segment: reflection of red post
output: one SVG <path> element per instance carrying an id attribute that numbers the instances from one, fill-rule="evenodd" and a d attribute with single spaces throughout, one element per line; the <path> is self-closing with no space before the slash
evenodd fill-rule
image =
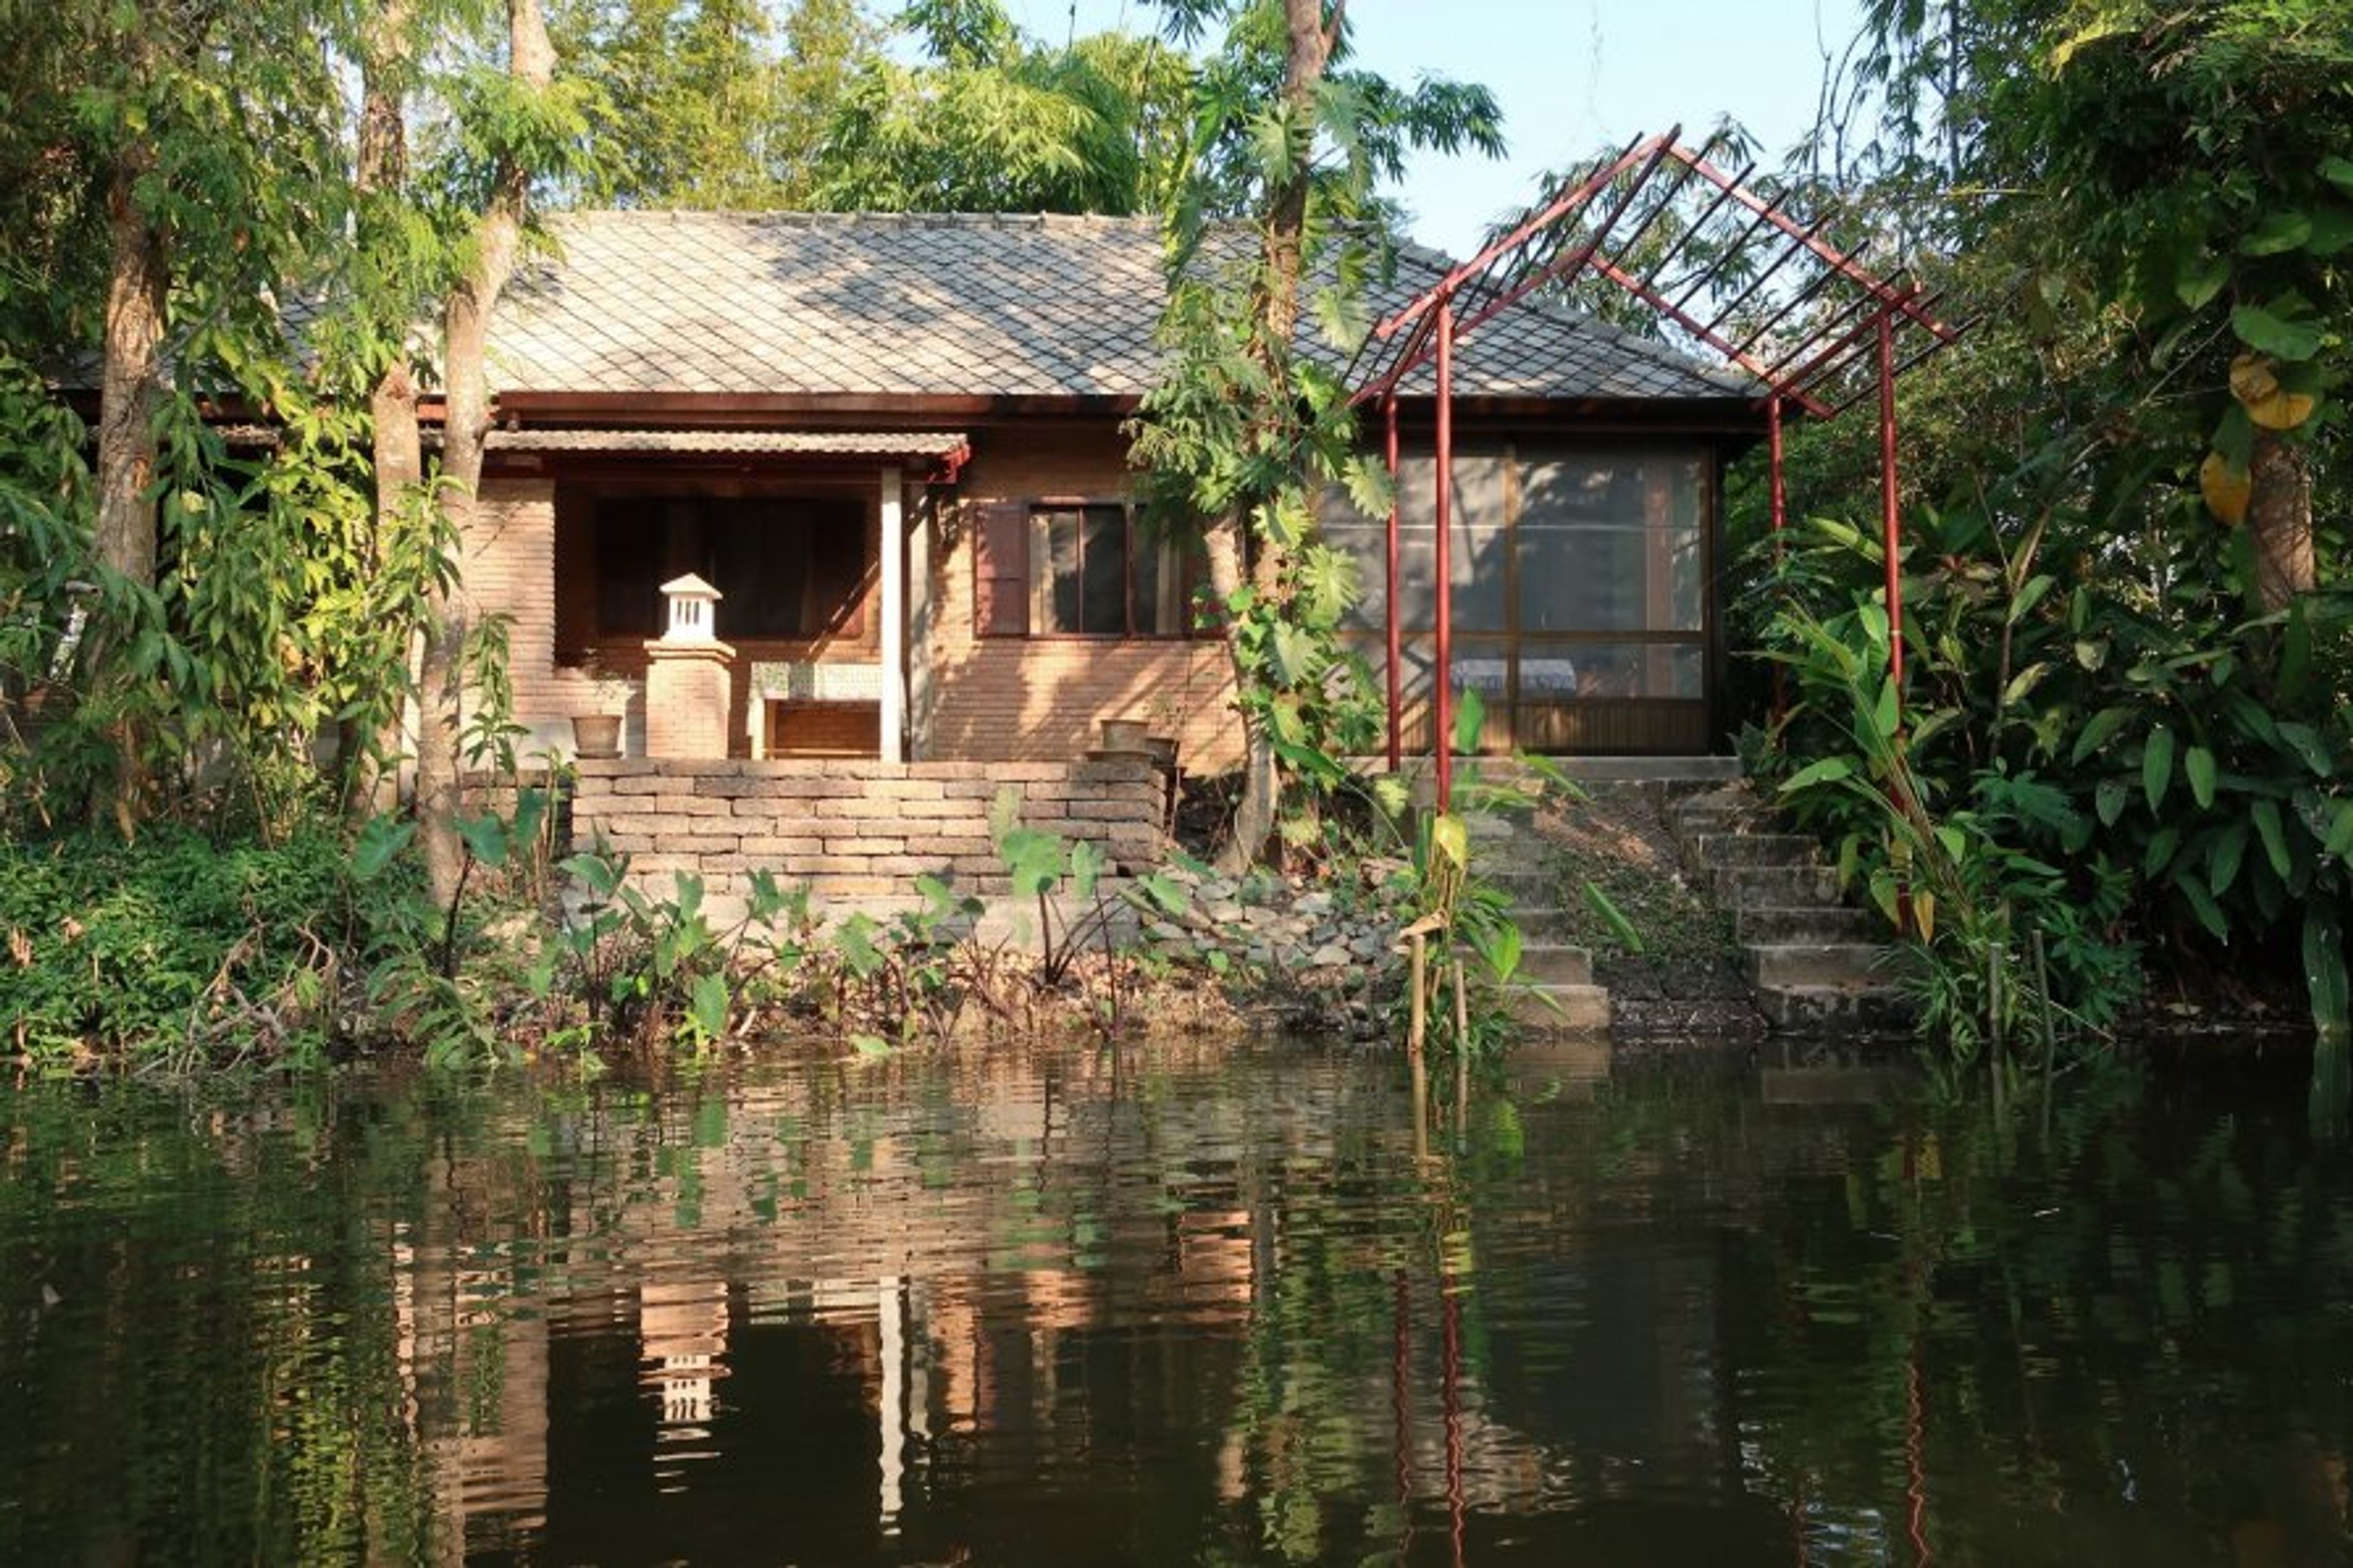
<path id="1" fill-rule="evenodd" d="M 1452 468 L 1452 354 L 1455 321 L 1452 299 L 1442 297 L 1438 307 L 1436 335 L 1435 535 L 1435 659 L 1433 700 L 1438 809 L 1451 810 L 1452 702 L 1451 689 L 1451 586 L 1450 543 Z"/>
<path id="2" fill-rule="evenodd" d="M 1464 1487 L 1464 1425 L 1461 1391 L 1461 1358 L 1459 1285 L 1443 1268 L 1440 1277 L 1443 1324 L 1442 1398 L 1445 1440 L 1445 1479 L 1453 1563 L 1459 1568 L 1466 1561 L 1467 1533 L 1467 1500 Z"/>
<path id="3" fill-rule="evenodd" d="M 1784 556 L 1783 531 L 1786 525 L 1785 458 L 1782 397 L 1776 392 L 1767 400 L 1770 511 L 1769 524 L 1773 543 L 1773 560 L 1778 576 Z M 1773 670 L 1773 716 L 1777 724 L 1788 716 L 1787 667 L 1776 661 Z"/>
<path id="4" fill-rule="evenodd" d="M 1399 534 L 1401 500 L 1396 489 L 1400 469 L 1397 397 L 1393 392 L 1384 399 L 1387 467 L 1391 487 L 1391 505 L 1388 515 L 1386 542 L 1386 670 L 1388 766 L 1394 775 L 1401 767 L 1401 645 L 1399 610 Z"/>
<path id="5" fill-rule="evenodd" d="M 1886 605 L 1890 636 L 1889 671 L 1896 689 L 1900 712 L 1904 683 L 1903 616 L 1899 556 L 1901 543 L 1897 468 L 1897 445 L 1892 315 L 1883 310 L 1877 321 L 1877 357 L 1882 472 L 1883 540 Z"/>
<path id="6" fill-rule="evenodd" d="M 1412 1535 L 1413 1477 L 1410 1408 L 1411 1326 L 1409 1282 L 1405 1268 L 1396 1270 L 1393 1328 L 1392 1401 L 1395 1477 L 1402 1532 L 1398 1551 L 1398 1561 L 1409 1561 Z"/>

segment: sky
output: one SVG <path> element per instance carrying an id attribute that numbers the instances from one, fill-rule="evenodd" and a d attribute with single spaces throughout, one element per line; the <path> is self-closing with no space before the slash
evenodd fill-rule
<path id="1" fill-rule="evenodd" d="M 1472 255 L 1490 221 L 1525 207 L 1539 194 L 1544 173 L 1679 123 L 1694 143 L 1726 112 L 1748 126 L 1769 168 L 1812 122 L 1827 57 L 1835 57 L 1858 26 L 1861 0 L 1352 0 L 1349 13 L 1358 63 L 1404 82 L 1423 72 L 1485 84 L 1504 110 L 1507 159 L 1421 157 L 1410 167 L 1401 193 L 1417 238 L 1459 256 Z M 1155 26 L 1156 12 L 1138 0 L 1008 0 L 1008 9 L 1027 31 L 1058 43 L 1075 28 L 1082 34 L 1120 25 L 1138 31 Z"/>

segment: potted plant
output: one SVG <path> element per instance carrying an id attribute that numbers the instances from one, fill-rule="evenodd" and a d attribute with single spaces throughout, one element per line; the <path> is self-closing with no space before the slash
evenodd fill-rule
<path id="1" fill-rule="evenodd" d="M 604 670 L 592 653 L 582 668 L 593 688 L 589 710 L 572 715 L 575 756 L 586 759 L 607 759 L 620 756 L 622 728 L 633 689 L 630 681 Z"/>

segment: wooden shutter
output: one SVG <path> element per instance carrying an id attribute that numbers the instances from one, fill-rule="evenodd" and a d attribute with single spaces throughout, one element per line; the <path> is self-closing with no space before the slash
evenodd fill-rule
<path id="1" fill-rule="evenodd" d="M 979 637 L 1024 636 L 1029 632 L 1029 506 L 1023 501 L 988 501 L 973 504 L 968 514 L 974 551 L 975 574 L 975 635 Z"/>

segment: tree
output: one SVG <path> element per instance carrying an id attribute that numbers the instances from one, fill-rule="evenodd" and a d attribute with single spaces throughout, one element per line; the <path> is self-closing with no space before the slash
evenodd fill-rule
<path id="1" fill-rule="evenodd" d="M 817 205 L 846 211 L 1034 211 L 1130 214 L 1159 210 L 1173 193 L 1185 149 L 1185 106 L 1193 80 L 1189 62 L 1155 38 L 1104 32 L 1053 48 L 1018 31 L 997 0 L 920 0 L 902 16 L 902 26 L 925 47 L 927 61 L 907 65 L 878 53 L 868 57 L 837 100 L 817 162 L 812 198 Z"/>
<path id="2" fill-rule="evenodd" d="M 1500 115 L 1483 89 L 1427 80 L 1409 93 L 1347 68 L 1345 0 L 1166 0 L 1171 33 L 1189 42 L 1215 21 L 1225 25 L 1223 47 L 1204 67 L 1169 265 L 1170 300 L 1161 329 L 1166 367 L 1133 427 L 1133 455 L 1161 512 L 1200 520 L 1216 608 L 1222 615 L 1245 721 L 1244 790 L 1222 858 L 1230 866 L 1256 860 L 1277 826 L 1285 760 L 1359 750 L 1370 739 L 1370 703 L 1361 663 L 1344 657 L 1335 634 L 1354 586 L 1345 562 L 1313 538 L 1313 487 L 1341 482 L 1368 511 L 1386 510 L 1386 485 L 1356 447 L 1345 387 L 1296 353 L 1304 289 L 1315 279 L 1318 329 L 1341 339 L 1363 335 L 1361 286 L 1390 209 L 1378 196 L 1377 181 L 1398 172 L 1408 145 L 1501 152 Z M 1216 220 L 1239 214 L 1239 247 Z"/>

